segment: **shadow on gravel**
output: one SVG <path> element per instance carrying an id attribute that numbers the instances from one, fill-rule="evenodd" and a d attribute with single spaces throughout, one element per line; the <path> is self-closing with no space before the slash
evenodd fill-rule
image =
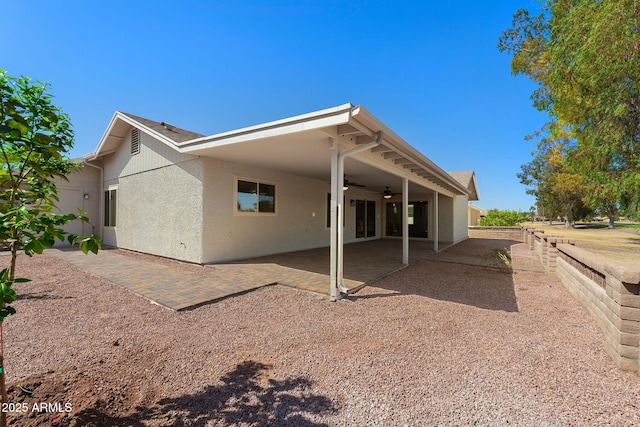
<path id="1" fill-rule="evenodd" d="M 100 426 L 126 426 L 141 427 L 146 425 L 145 421 L 164 421 L 164 426 L 190 426 L 203 427 L 214 421 L 220 422 L 224 425 L 233 425 L 244 424 L 256 426 L 287 425 L 306 427 L 328 427 L 328 425 L 307 419 L 306 415 L 336 414 L 338 409 L 328 397 L 310 393 L 313 383 L 308 379 L 301 377 L 276 380 L 269 378 L 271 366 L 250 360 L 238 364 L 235 369 L 220 378 L 221 384 L 208 387 L 202 391 L 174 398 L 164 398 L 151 408 L 138 407 L 136 414 L 121 417 L 109 415 L 103 411 L 101 402 L 76 414 L 75 420 L 81 425 Z"/>
<path id="2" fill-rule="evenodd" d="M 55 294 L 46 292 L 54 292 L 51 290 L 43 291 L 38 293 L 32 292 L 34 293 L 21 293 L 17 296 L 19 300 L 44 300 L 65 299 L 73 299 L 73 297 L 69 296 L 53 295 Z"/>
<path id="3" fill-rule="evenodd" d="M 511 270 L 503 270 L 481 266 L 459 264 L 426 260 L 421 260 L 400 271 L 375 282 L 370 286 L 393 291 L 393 294 L 353 295 L 349 299 L 388 297 L 400 295 L 415 295 L 443 301 L 447 301 L 476 307 L 484 309 L 511 312 L 519 312 Z M 412 277 L 419 277 L 419 279 L 410 281 L 401 279 L 403 274 Z"/>

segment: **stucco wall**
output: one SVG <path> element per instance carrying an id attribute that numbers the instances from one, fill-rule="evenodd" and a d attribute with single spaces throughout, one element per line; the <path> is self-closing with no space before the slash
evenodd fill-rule
<path id="1" fill-rule="evenodd" d="M 100 193 L 114 185 L 117 190 L 117 198 L 116 227 L 102 227 L 104 244 L 197 263 L 201 263 L 202 209 L 202 164 L 199 157 L 181 154 L 159 141 L 140 131 L 140 150 L 138 154 L 131 155 L 131 135 L 129 131 L 116 152 L 103 157 L 100 164 L 104 167 L 104 187 Z"/>
<path id="2" fill-rule="evenodd" d="M 89 166 L 85 166 L 77 173 L 71 174 L 67 177 L 69 181 L 58 179 L 54 181 L 58 190 L 59 202 L 56 204 L 58 213 L 71 214 L 77 214 L 78 208 L 88 213 L 89 223 L 82 224 L 79 220 L 74 221 L 62 228 L 69 232 L 84 235 L 89 235 L 95 233 L 100 234 L 100 221 L 101 217 L 100 206 L 100 202 L 102 195 L 100 189 L 100 173 L 98 169 Z M 88 198 L 83 197 L 86 194 Z"/>
<path id="3" fill-rule="evenodd" d="M 439 194 L 438 197 L 438 206 L 439 210 L 438 219 L 438 240 L 444 242 L 454 242 L 454 236 L 453 230 L 454 224 L 454 204 L 452 198 Z"/>
<path id="4" fill-rule="evenodd" d="M 469 237 L 468 232 L 468 216 L 469 212 L 468 207 L 468 196 L 463 196 L 459 195 L 453 197 L 454 222 L 453 227 L 453 241 L 457 243 Z"/>
<path id="5" fill-rule="evenodd" d="M 326 223 L 327 195 L 330 189 L 329 182 L 292 175 L 272 170 L 264 169 L 203 157 L 204 171 L 204 203 L 203 256 L 204 262 L 216 262 L 305 249 L 328 246 L 330 235 Z M 276 185 L 276 214 L 239 214 L 235 212 L 236 178 L 268 182 Z M 345 214 L 345 243 L 356 241 L 355 236 L 355 207 L 350 206 L 350 199 L 367 199 L 376 201 L 376 238 L 380 237 L 382 232 L 381 215 L 381 196 L 361 188 L 351 187 L 345 194 L 346 205 Z"/>
<path id="6" fill-rule="evenodd" d="M 124 248 L 192 262 L 201 263 L 202 209 L 202 163 L 200 159 L 185 162 L 119 178 L 117 193 L 117 220 L 114 229 L 117 246 Z"/>

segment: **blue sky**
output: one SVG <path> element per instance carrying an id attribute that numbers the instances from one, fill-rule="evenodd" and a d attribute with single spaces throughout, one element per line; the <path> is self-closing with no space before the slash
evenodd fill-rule
<path id="1" fill-rule="evenodd" d="M 1 67 L 13 75 L 23 75 L 50 82 L 56 103 L 71 116 L 77 138 L 72 156 L 92 153 L 116 109 L 206 134 L 213 134 L 347 103 L 361 104 L 408 142 L 447 171 L 475 169 L 481 196 L 478 207 L 528 210 L 534 202 L 516 178 L 520 165 L 529 161 L 533 143 L 522 138 L 543 125 L 546 117 L 532 107 L 529 97 L 535 86 L 524 77 L 515 77 L 510 74 L 509 56 L 496 50 L 499 34 L 510 26 L 513 13 L 519 7 L 538 8 L 538 0 L 511 0 L 442 2 L 420 1 L 345 1 L 217 0 L 83 2 L 64 0 L 2 0 Z"/>

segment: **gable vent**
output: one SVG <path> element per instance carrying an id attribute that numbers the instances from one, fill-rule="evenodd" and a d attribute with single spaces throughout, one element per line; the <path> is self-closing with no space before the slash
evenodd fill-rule
<path id="1" fill-rule="evenodd" d="M 134 155 L 139 153 L 140 151 L 139 138 L 139 129 L 135 128 L 131 130 L 131 154 Z"/>

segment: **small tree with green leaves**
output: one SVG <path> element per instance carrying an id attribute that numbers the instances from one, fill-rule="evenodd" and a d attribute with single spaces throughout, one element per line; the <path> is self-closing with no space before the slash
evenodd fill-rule
<path id="1" fill-rule="evenodd" d="M 73 145 L 73 133 L 68 115 L 52 104 L 52 98 L 48 91 L 49 85 L 24 77 L 18 78 L 7 75 L 5 71 L 0 69 L 0 242 L 10 252 L 9 265 L 0 272 L 0 388 L 3 403 L 7 402 L 5 382 L 2 325 L 5 318 L 15 313 L 15 309 L 9 305 L 18 297 L 12 286 L 15 282 L 28 282 L 26 278 L 16 278 L 16 262 L 19 249 L 29 256 L 40 253 L 54 245 L 55 241 L 67 239 L 70 244 L 78 244 L 84 253 L 97 253 L 102 246 L 98 235 L 80 236 L 66 232 L 62 227 L 73 220 L 87 221 L 86 213 L 68 214 L 56 213 L 55 204 L 59 201 L 55 182 L 56 178 L 66 180 L 67 175 L 78 170 L 79 166 L 67 157 Z M 4 411 L 1 420 L 3 426 L 7 425 Z"/>

